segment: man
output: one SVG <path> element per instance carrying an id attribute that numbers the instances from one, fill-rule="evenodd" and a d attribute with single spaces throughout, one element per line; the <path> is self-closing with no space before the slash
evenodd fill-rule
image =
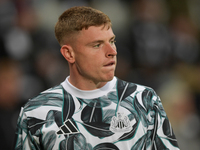
<path id="1" fill-rule="evenodd" d="M 159 149 L 179 149 L 171 127 L 163 107 L 159 98 L 151 88 L 123 81 L 114 76 L 116 64 L 116 57 L 115 36 L 111 27 L 111 22 L 107 15 L 97 10 L 87 7 L 72 7 L 64 12 L 60 17 L 55 27 L 55 34 L 61 46 L 61 53 L 68 62 L 70 70 L 70 75 L 59 85 L 43 92 L 36 97 L 28 101 L 21 111 L 17 126 L 17 139 L 15 149 L 34 149 L 85 150 L 107 149 L 120 150 Z"/>

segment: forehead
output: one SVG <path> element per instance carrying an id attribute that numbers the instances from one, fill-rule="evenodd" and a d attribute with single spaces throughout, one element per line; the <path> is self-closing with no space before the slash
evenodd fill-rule
<path id="1" fill-rule="evenodd" d="M 83 29 L 81 30 L 79 35 L 79 39 L 90 40 L 88 41 L 93 40 L 91 41 L 100 40 L 106 40 L 111 38 L 115 35 L 114 34 L 111 27 L 107 25 L 103 26 L 105 25 L 100 25 L 102 26 L 91 26 L 87 29 Z"/>

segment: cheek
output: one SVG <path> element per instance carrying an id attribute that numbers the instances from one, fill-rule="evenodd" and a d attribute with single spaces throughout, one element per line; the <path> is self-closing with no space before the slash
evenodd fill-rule
<path id="1" fill-rule="evenodd" d="M 98 63 L 94 60 L 88 58 L 87 60 L 84 60 L 77 62 L 77 67 L 78 65 L 79 70 L 81 70 L 87 73 L 91 73 L 98 69 L 98 64 L 100 63 Z"/>
<path id="2" fill-rule="evenodd" d="M 81 68 L 85 70 L 96 70 L 100 69 L 100 68 L 103 64 L 104 58 L 102 56 L 103 54 L 99 52 L 96 51 L 95 53 L 90 53 L 90 52 L 82 54 L 79 53 L 76 58 L 76 62 L 80 69 Z"/>
<path id="3" fill-rule="evenodd" d="M 92 69 L 90 70 L 98 70 L 100 65 L 100 64 L 101 63 L 96 60 L 90 60 L 92 61 L 88 61 L 86 66 L 85 66 L 88 70 Z"/>
<path id="4" fill-rule="evenodd" d="M 103 59 L 100 54 L 98 55 L 94 55 L 90 57 L 86 60 L 84 61 L 87 61 L 88 65 L 95 67 L 96 65 L 96 67 L 101 65 L 103 63 Z"/>

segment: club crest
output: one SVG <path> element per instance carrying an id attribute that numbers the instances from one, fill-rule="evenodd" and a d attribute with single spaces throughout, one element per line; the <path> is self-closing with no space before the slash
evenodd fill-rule
<path id="1" fill-rule="evenodd" d="M 130 125 L 130 121 L 129 118 L 122 113 L 119 113 L 118 111 L 117 116 L 113 116 L 111 122 L 110 129 L 113 133 L 120 132 L 126 132 L 124 133 L 129 132 L 133 129 L 132 128 Z"/>

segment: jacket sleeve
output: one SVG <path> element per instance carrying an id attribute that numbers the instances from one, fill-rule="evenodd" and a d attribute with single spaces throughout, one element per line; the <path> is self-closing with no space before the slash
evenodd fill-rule
<path id="1" fill-rule="evenodd" d="M 26 115 L 22 107 L 20 114 L 19 113 L 19 117 L 17 123 L 15 138 L 15 144 L 14 149 L 17 150 L 35 150 L 39 149 L 37 145 L 33 139 L 33 138 L 29 130 L 28 129 L 28 120 Z"/>
<path id="2" fill-rule="evenodd" d="M 148 119 L 152 121 L 152 124 L 149 124 L 148 129 L 148 131 L 150 131 L 149 137 L 150 141 L 149 142 L 151 149 L 160 149 L 179 150 L 178 144 L 172 128 L 170 122 L 164 109 L 161 101 L 159 97 L 152 89 L 149 93 L 148 91 L 148 95 L 146 95 L 150 101 L 150 107 L 151 109 L 149 117 L 151 117 Z"/>

